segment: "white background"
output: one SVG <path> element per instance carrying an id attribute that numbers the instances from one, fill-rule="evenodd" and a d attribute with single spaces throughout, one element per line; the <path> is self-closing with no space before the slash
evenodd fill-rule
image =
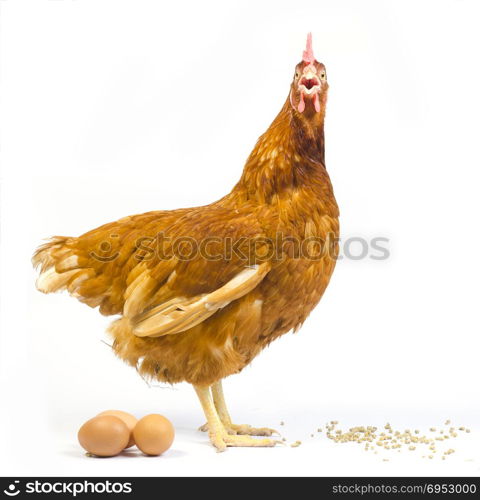
<path id="1" fill-rule="evenodd" d="M 31 2 L 2 0 L 1 7 L 1 98 L 2 224 L 0 404 L 1 475 L 425 475 L 479 475 L 480 467 L 480 364 L 478 226 L 480 80 L 478 60 L 478 1 L 279 1 L 179 2 L 56 0 Z M 29 257 L 42 239 L 54 234 L 77 235 L 110 220 L 133 213 L 209 203 L 225 194 L 236 182 L 249 151 L 282 106 L 308 31 L 312 31 L 316 57 L 326 64 L 330 86 L 326 125 L 327 163 L 341 210 L 342 237 L 388 237 L 391 256 L 387 261 L 340 261 L 325 297 L 298 334 L 279 339 L 239 375 L 225 381 L 227 396 L 236 422 L 280 427 L 289 441 L 302 440 L 300 448 L 233 449 L 217 455 L 203 434 L 194 430 L 205 420 L 191 386 L 150 387 L 131 369 L 115 358 L 101 339 L 109 320 L 64 294 L 44 296 L 36 291 Z M 177 428 L 177 441 L 164 457 L 123 456 L 104 460 L 86 458 L 76 441 L 76 430 L 86 419 L 107 408 L 125 409 L 139 416 L 157 411 L 168 416 Z M 310 433 L 329 420 L 339 420 L 342 426 L 391 424 L 395 429 L 439 427 L 448 418 L 473 430 L 450 445 L 457 451 L 445 461 L 422 459 L 423 452 L 366 454 L 358 445 L 340 445 Z"/>

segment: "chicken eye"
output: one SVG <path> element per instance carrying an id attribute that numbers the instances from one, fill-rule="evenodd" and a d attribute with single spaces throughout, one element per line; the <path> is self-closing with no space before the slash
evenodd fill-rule
<path id="1" fill-rule="evenodd" d="M 297 72 L 295 72 L 295 78 L 297 79 L 299 75 L 299 73 Z"/>
<path id="2" fill-rule="evenodd" d="M 320 76 L 322 80 L 324 80 L 326 76 L 325 72 L 322 72 Z"/>

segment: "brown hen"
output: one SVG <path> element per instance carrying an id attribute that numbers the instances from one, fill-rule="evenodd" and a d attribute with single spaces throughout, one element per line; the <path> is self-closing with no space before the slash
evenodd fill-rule
<path id="1" fill-rule="evenodd" d="M 167 383 L 187 382 L 194 385 L 206 415 L 210 439 L 220 452 L 228 446 L 273 446 L 275 441 L 267 438 L 257 439 L 253 435 L 271 436 L 273 430 L 233 424 L 226 407 L 221 384 L 222 379 L 243 369 L 268 344 L 283 334 L 300 327 L 324 293 L 335 266 L 338 234 L 338 209 L 324 161 L 324 120 L 328 86 L 325 67 L 314 58 L 309 34 L 302 60 L 296 67 L 287 100 L 268 130 L 261 136 L 246 163 L 241 179 L 227 196 L 207 206 L 169 211 L 157 211 L 126 217 L 100 227 L 78 237 L 54 237 L 36 251 L 32 262 L 41 269 L 36 287 L 46 293 L 64 290 L 105 315 L 121 315 L 109 328 L 115 353 L 145 376 Z"/>

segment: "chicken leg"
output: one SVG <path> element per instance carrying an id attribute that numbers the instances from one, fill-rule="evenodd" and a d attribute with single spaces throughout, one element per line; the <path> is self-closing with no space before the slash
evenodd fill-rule
<path id="1" fill-rule="evenodd" d="M 221 380 L 211 385 L 211 390 L 213 398 L 213 402 L 217 412 L 218 416 L 226 431 L 230 434 L 257 436 L 270 436 L 273 434 L 280 434 L 276 430 L 264 427 L 265 428 L 256 428 L 246 424 L 233 424 L 227 408 L 223 391 L 222 381 Z M 205 432 L 209 430 L 208 423 L 200 427 L 201 431 Z"/>
<path id="2" fill-rule="evenodd" d="M 233 435 L 228 433 L 217 412 L 209 386 L 194 386 L 194 387 L 199 398 L 207 420 L 209 434 L 210 440 L 219 453 L 225 451 L 227 446 L 238 447 L 274 447 L 277 441 L 270 439 L 256 439 L 252 437 L 243 435 Z"/>

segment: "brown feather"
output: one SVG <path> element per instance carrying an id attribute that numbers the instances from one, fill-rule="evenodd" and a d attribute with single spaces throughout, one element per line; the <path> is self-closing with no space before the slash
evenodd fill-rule
<path id="1" fill-rule="evenodd" d="M 259 266 L 244 269 L 223 286 L 208 294 L 202 294 L 189 298 L 177 297 L 166 303 L 160 305 L 133 319 L 133 333 L 140 337 L 156 337 L 164 335 L 179 333 L 191 328 L 202 322 L 233 301 L 247 294 L 257 286 L 269 271 L 272 266 L 267 262 Z"/>

